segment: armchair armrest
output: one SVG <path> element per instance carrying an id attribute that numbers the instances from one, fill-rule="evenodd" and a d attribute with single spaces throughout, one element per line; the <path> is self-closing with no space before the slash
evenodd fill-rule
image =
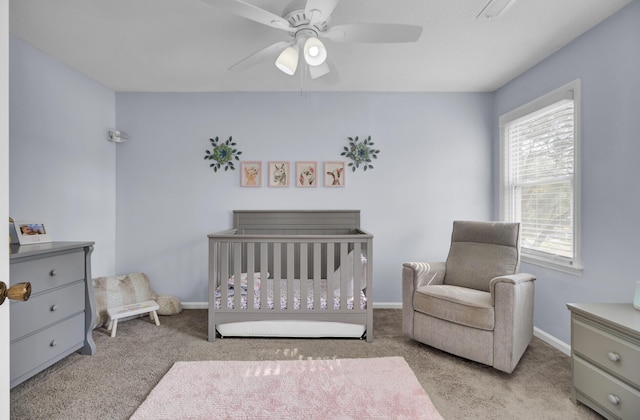
<path id="1" fill-rule="evenodd" d="M 403 279 L 411 280 L 414 290 L 424 285 L 430 285 L 443 284 L 445 272 L 445 262 L 433 262 L 429 263 L 425 262 L 407 262 L 403 264 Z"/>
<path id="2" fill-rule="evenodd" d="M 533 275 L 525 273 L 496 277 L 490 281 L 490 291 L 495 313 L 494 342 L 494 368 L 508 373 L 512 372 L 533 337 L 534 283 L 536 279 Z"/>
<path id="3" fill-rule="evenodd" d="M 402 303 L 403 325 L 403 333 L 413 339 L 413 319 L 414 315 L 413 298 L 416 288 L 430 284 L 442 284 L 444 279 L 445 269 L 445 262 L 428 263 L 422 262 L 408 262 L 403 264 L 402 275 Z"/>
<path id="4" fill-rule="evenodd" d="M 537 279 L 532 274 L 524 273 L 515 273 L 517 274 L 501 276 L 493 278 L 490 282 L 490 290 L 492 301 L 495 307 L 496 301 L 495 303 L 496 288 L 498 284 L 506 284 L 515 285 L 520 284 L 531 281 L 535 281 Z"/>

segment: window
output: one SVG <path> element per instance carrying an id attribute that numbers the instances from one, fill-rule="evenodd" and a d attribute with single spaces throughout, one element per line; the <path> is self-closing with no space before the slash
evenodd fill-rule
<path id="1" fill-rule="evenodd" d="M 500 191 L 501 219 L 508 221 L 521 222 L 521 244 L 523 261 L 576 274 L 580 272 L 580 207 L 579 116 L 579 81 L 575 81 L 500 117 L 501 165 L 500 175 L 501 181 Z"/>

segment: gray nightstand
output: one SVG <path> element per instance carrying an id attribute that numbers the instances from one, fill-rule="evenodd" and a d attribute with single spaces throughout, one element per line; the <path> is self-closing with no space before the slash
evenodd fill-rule
<path id="1" fill-rule="evenodd" d="M 582 402 L 608 419 L 637 419 L 640 414 L 640 311 L 635 310 L 631 303 L 578 303 L 566 305 L 571 313 L 572 400 Z"/>

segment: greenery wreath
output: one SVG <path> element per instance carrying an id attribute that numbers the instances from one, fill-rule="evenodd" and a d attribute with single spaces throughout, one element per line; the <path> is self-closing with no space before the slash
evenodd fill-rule
<path id="1" fill-rule="evenodd" d="M 207 160 L 214 160 L 209 166 L 213 168 L 214 172 L 216 172 L 223 167 L 226 172 L 228 169 L 235 170 L 233 160 L 239 160 L 239 156 L 243 153 L 233 147 L 236 145 L 231 136 L 224 142 L 220 142 L 218 136 L 210 139 L 213 149 L 204 151 L 206 152 L 204 159 Z"/>
<path id="2" fill-rule="evenodd" d="M 349 142 L 349 146 L 345 146 L 341 156 L 344 156 L 352 160 L 348 164 L 352 169 L 353 173 L 362 164 L 365 171 L 368 169 L 373 169 L 373 165 L 371 163 L 372 159 L 377 159 L 377 155 L 381 151 L 373 148 L 374 143 L 369 136 L 361 141 L 360 142 L 358 136 L 354 137 L 348 137 Z"/>

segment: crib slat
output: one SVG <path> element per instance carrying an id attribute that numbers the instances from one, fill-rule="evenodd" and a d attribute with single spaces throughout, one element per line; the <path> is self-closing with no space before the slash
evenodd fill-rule
<path id="1" fill-rule="evenodd" d="M 335 253 L 334 243 L 330 241 L 327 245 L 326 255 L 327 291 L 326 302 L 328 311 L 334 311 L 334 293 L 335 271 L 334 267 L 335 267 L 334 261 Z"/>
<path id="2" fill-rule="evenodd" d="M 353 264 L 353 287 L 352 291 L 353 299 L 353 310 L 360 310 L 361 292 L 363 285 L 363 276 L 362 251 L 360 242 L 355 242 L 353 248 L 354 257 Z M 364 285 L 366 286 L 366 282 Z"/>
<path id="3" fill-rule="evenodd" d="M 269 309 L 267 303 L 267 292 L 268 286 L 267 280 L 269 275 L 268 272 L 268 243 L 262 242 L 260 245 L 260 272 L 261 276 L 260 301 L 260 310 L 265 311 Z"/>
<path id="4" fill-rule="evenodd" d="M 282 305 L 280 301 L 281 291 L 281 277 L 282 279 L 281 266 L 282 262 L 281 257 L 281 243 L 278 242 L 273 244 L 273 276 L 273 306 L 274 310 L 278 310 L 282 309 Z"/>
<path id="5" fill-rule="evenodd" d="M 321 280 L 321 243 L 317 242 L 314 245 L 314 249 L 313 262 L 314 266 L 313 277 L 313 290 L 314 295 L 313 310 L 318 312 L 321 308 L 320 290 Z"/>
<path id="6" fill-rule="evenodd" d="M 233 245 L 233 264 L 234 286 L 234 306 L 237 310 L 241 310 L 241 298 L 242 292 L 241 283 L 242 283 L 241 279 L 242 243 L 236 241 Z"/>
<path id="7" fill-rule="evenodd" d="M 248 290 L 247 295 L 247 309 L 250 310 L 254 309 L 255 281 L 255 243 L 251 242 L 246 244 L 247 277 L 247 286 Z"/>
<path id="8" fill-rule="evenodd" d="M 294 267 L 295 256 L 294 255 L 294 243 L 287 243 L 286 246 L 287 273 L 286 275 L 287 293 L 286 308 L 289 312 L 295 310 L 294 289 L 295 276 Z"/>
<path id="9" fill-rule="evenodd" d="M 308 286 L 308 243 L 301 243 L 299 256 L 300 260 L 300 268 L 299 266 L 300 274 L 300 310 L 307 310 Z"/>
<path id="10" fill-rule="evenodd" d="M 352 269 L 353 268 L 348 266 L 348 243 L 342 242 L 344 243 L 340 243 L 340 286 L 339 284 L 340 292 L 340 311 L 347 311 L 347 302 L 348 296 L 349 286 L 352 281 L 352 276 L 349 274 Z"/>
<path id="11" fill-rule="evenodd" d="M 220 272 L 219 276 L 221 295 L 222 298 L 221 303 L 221 309 L 226 309 L 228 300 L 228 288 L 225 282 L 226 282 L 229 277 L 229 249 L 230 245 L 229 242 L 220 242 Z"/>

